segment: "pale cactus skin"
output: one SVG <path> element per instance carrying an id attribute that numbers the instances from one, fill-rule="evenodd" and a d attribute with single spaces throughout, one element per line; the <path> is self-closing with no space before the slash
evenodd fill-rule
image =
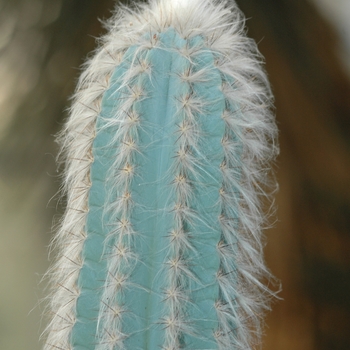
<path id="1" fill-rule="evenodd" d="M 56 241 L 60 256 L 50 272 L 54 289 L 51 299 L 52 320 L 47 329 L 46 349 L 85 350 L 152 349 L 253 349 L 259 343 L 261 315 L 268 307 L 268 297 L 272 294 L 260 281 L 270 277 L 263 260 L 261 234 L 266 217 L 261 210 L 262 199 L 267 197 L 269 165 L 277 153 L 276 139 L 277 131 L 270 109 L 272 98 L 266 76 L 261 68 L 254 42 L 244 36 L 242 15 L 233 2 L 206 0 L 172 1 L 158 0 L 131 10 L 124 8 L 116 12 L 109 24 L 109 31 L 95 55 L 87 64 L 79 82 L 71 114 L 61 135 L 66 162 L 65 183 L 68 205 Z"/>

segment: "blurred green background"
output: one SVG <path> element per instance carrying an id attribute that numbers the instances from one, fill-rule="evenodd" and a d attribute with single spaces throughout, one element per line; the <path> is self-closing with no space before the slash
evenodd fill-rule
<path id="1" fill-rule="evenodd" d="M 350 0 L 241 0 L 236 1 L 248 18 L 249 35 L 259 43 L 259 48 L 266 58 L 266 66 L 276 98 L 276 112 L 280 133 L 281 152 L 276 169 L 280 190 L 276 198 L 278 209 L 278 219 L 273 229 L 267 231 L 266 259 L 270 269 L 283 283 L 282 300 L 276 303 L 268 317 L 263 350 L 350 350 L 350 67 Z M 39 283 L 48 266 L 48 245 L 63 209 L 57 198 L 60 182 L 55 160 L 58 151 L 54 136 L 62 126 L 82 63 L 95 46 L 95 38 L 104 33 L 100 19 L 108 19 L 116 2 L 110 0 L 0 0 L 0 279 L 0 350 L 41 349 L 39 336 L 45 325 L 45 319 L 41 320 L 45 283 Z"/>

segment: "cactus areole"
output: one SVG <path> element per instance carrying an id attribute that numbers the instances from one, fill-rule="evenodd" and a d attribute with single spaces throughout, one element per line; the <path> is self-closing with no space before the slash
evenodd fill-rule
<path id="1" fill-rule="evenodd" d="M 53 290 L 51 301 L 52 319 L 48 327 L 45 349 L 98 350 L 252 349 L 259 342 L 261 315 L 268 306 L 267 300 L 270 293 L 261 281 L 270 275 L 264 266 L 261 240 L 262 226 L 266 218 L 261 209 L 262 200 L 267 197 L 266 190 L 270 163 L 277 153 L 275 122 L 270 110 L 272 98 L 266 76 L 261 67 L 255 44 L 245 36 L 242 15 L 232 1 L 196 0 L 181 1 L 154 0 L 132 9 L 118 8 L 108 24 L 109 30 L 95 54 L 87 63 L 80 79 L 69 118 L 60 136 L 65 162 L 65 189 L 67 196 L 67 209 L 54 242 L 58 247 L 59 256 L 51 271 Z"/>

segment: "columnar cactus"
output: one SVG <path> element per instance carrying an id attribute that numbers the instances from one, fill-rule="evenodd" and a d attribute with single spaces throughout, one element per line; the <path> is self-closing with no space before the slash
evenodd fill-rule
<path id="1" fill-rule="evenodd" d="M 255 44 L 245 36 L 243 16 L 232 1 L 196 0 L 152 0 L 133 9 L 118 9 L 109 23 L 109 30 L 95 54 L 87 63 L 79 82 L 70 116 L 61 135 L 66 162 L 65 189 L 67 196 L 67 209 L 55 241 L 59 250 L 59 257 L 51 272 L 54 290 L 51 298 L 52 320 L 48 327 L 45 349 L 83 350 L 150 349 L 252 349 L 259 339 L 262 311 L 268 307 L 266 300 L 270 293 L 261 280 L 269 275 L 263 263 L 261 236 L 265 216 L 260 207 L 265 196 L 269 164 L 276 154 L 276 128 L 271 111 L 271 94 L 266 76 L 261 68 Z"/>

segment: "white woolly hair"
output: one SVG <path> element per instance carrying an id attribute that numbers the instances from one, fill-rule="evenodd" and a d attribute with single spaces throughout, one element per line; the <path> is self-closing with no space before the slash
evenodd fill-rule
<path id="1" fill-rule="evenodd" d="M 108 89 L 110 76 L 121 61 L 125 51 L 132 45 L 138 45 L 140 51 L 157 45 L 156 37 L 152 35 L 147 39 L 145 33 L 159 33 L 171 26 L 185 39 L 200 35 L 205 39 L 205 50 L 211 50 L 217 58 L 216 66 L 225 81 L 221 89 L 230 105 L 239 106 L 237 111 L 226 110 L 223 116 L 226 126 L 226 136 L 222 142 L 225 155 L 221 168 L 223 179 L 221 194 L 221 206 L 228 215 L 231 207 L 239 207 L 239 220 L 235 222 L 226 215 L 221 215 L 222 240 L 217 247 L 222 262 L 217 277 L 222 297 L 216 304 L 219 327 L 215 333 L 218 349 L 252 349 L 260 345 L 262 315 L 269 307 L 269 300 L 272 293 L 264 282 L 273 279 L 264 264 L 263 253 L 262 231 L 267 222 L 267 217 L 262 208 L 275 187 L 270 172 L 270 165 L 278 153 L 277 130 L 271 110 L 272 96 L 267 78 L 261 66 L 262 60 L 255 43 L 245 35 L 244 18 L 233 0 L 151 0 L 146 4 L 135 4 L 133 8 L 118 5 L 112 18 L 106 24 L 109 33 L 101 38 L 99 47 L 85 65 L 79 80 L 68 119 L 59 137 L 65 162 L 64 181 L 62 193 L 67 195 L 67 208 L 51 246 L 59 252 L 56 262 L 47 273 L 51 280 L 52 292 L 49 298 L 51 318 L 46 330 L 46 349 L 71 349 L 70 336 L 76 317 L 76 301 L 80 292 L 77 283 L 80 270 L 83 264 L 82 249 L 86 235 L 85 225 L 88 209 L 88 198 L 91 185 L 90 170 L 93 161 L 92 146 L 96 131 L 95 127 L 96 119 L 100 112 L 102 95 Z M 178 329 L 186 331 L 187 323 L 180 316 L 177 330 L 167 336 L 167 343 L 164 348 L 179 349 L 177 338 Z M 121 330 L 117 329 L 112 333 L 121 336 L 111 345 L 102 334 L 103 345 L 99 344 L 98 349 L 124 348 Z M 176 191 L 186 203 L 192 189 L 183 181 Z M 115 290 L 107 279 L 102 298 L 111 299 Z M 188 128 L 186 136 L 188 143 L 196 144 L 196 128 Z M 138 72 L 136 68 L 123 77 L 123 86 L 127 86 Z M 204 73 L 200 71 L 186 78 L 191 83 L 200 82 Z M 196 55 L 195 49 L 185 49 L 180 53 L 189 60 Z M 119 174 L 116 185 L 127 189 L 129 182 Z M 192 100 L 192 105 L 186 113 L 189 118 L 196 109 L 201 102 Z M 179 227 L 176 236 L 185 245 L 191 246 Z M 115 160 L 121 165 L 132 158 L 125 149 L 124 158 Z M 101 307 L 99 322 L 109 322 L 110 317 L 103 321 L 106 308 Z M 109 263 L 109 270 L 118 271 L 116 258 Z M 189 298 L 174 289 L 173 293 L 174 299 Z M 123 108 L 127 110 L 134 101 L 132 95 Z M 237 159 L 237 141 L 241 146 L 241 160 Z M 123 252 L 135 257 L 128 246 Z M 120 211 L 121 201 L 117 201 L 115 211 Z M 191 167 L 192 159 L 188 157 L 186 166 Z M 230 138 L 231 131 L 236 135 L 237 140 Z M 117 283 L 121 283 L 127 276 L 121 276 Z M 141 65 L 140 70 L 150 69 Z M 131 210 L 128 205 L 125 215 Z M 172 249 L 179 252 L 179 246 Z M 239 170 L 235 168 L 237 164 L 241 166 Z M 125 223 L 124 230 L 129 230 Z"/>

